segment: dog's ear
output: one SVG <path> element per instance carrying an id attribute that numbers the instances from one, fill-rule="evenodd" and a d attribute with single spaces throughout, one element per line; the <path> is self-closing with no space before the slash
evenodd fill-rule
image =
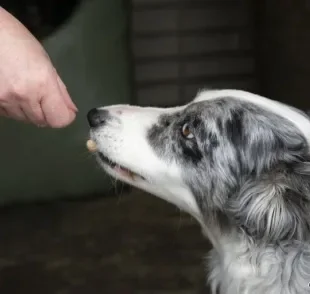
<path id="1" fill-rule="evenodd" d="M 309 232 L 310 226 L 310 191 L 309 187 L 310 179 L 310 163 L 298 163 L 286 170 L 278 171 L 271 175 L 261 177 L 260 179 L 252 179 L 246 182 L 241 189 L 228 203 L 228 210 L 230 215 L 240 229 L 253 238 L 270 243 L 291 239 L 296 239 L 300 240 L 304 239 Z"/>

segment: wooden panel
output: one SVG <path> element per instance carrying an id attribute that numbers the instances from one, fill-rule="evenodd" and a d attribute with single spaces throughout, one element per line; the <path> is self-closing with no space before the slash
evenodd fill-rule
<path id="1" fill-rule="evenodd" d="M 135 0 L 131 3 L 133 7 L 132 22 L 132 48 L 134 71 L 134 84 L 136 96 L 136 103 L 144 105 L 169 105 L 181 103 L 191 100 L 195 94 L 199 89 L 198 84 L 207 87 L 228 87 L 232 85 L 239 86 L 244 89 L 253 88 L 257 83 L 253 83 L 256 77 L 256 67 L 254 59 L 253 30 L 253 13 L 248 0 L 220 0 L 216 1 L 208 0 Z"/>

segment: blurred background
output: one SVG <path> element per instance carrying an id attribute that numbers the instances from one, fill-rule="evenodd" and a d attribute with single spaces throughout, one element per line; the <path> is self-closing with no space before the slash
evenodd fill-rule
<path id="1" fill-rule="evenodd" d="M 4 294 L 26 293 L 89 294 L 109 293 L 174 294 L 206 293 L 204 255 L 210 248 L 207 240 L 203 239 L 198 226 L 189 216 L 182 213 L 176 208 L 154 197 L 112 181 L 100 170 L 85 148 L 88 126 L 85 117 L 88 110 L 93 107 L 119 103 L 133 103 L 141 105 L 172 106 L 190 101 L 201 88 L 235 88 L 247 90 L 306 109 L 310 106 L 308 91 L 310 68 L 310 0 L 59 0 L 0 0 L 0 4 L 18 18 L 44 45 L 79 109 L 78 118 L 73 125 L 63 130 L 44 130 L 0 118 L 1 141 L 9 143 L 1 145 L 0 226 L 0 292 Z"/>

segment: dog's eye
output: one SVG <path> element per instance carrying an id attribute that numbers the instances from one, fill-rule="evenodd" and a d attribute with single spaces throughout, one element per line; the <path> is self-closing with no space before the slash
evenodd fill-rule
<path id="1" fill-rule="evenodd" d="M 194 138 L 194 136 L 190 130 L 190 129 L 187 123 L 185 123 L 182 128 L 182 134 L 186 139 L 190 139 Z"/>

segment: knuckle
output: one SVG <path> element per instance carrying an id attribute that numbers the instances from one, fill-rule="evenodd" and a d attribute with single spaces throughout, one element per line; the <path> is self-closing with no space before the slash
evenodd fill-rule
<path id="1" fill-rule="evenodd" d="M 28 84 L 25 78 L 16 78 L 11 84 L 11 88 L 10 86 L 11 91 L 10 91 L 14 98 L 19 101 L 20 100 L 24 100 L 27 96 L 28 89 L 27 88 L 27 84 Z"/>
<path id="2" fill-rule="evenodd" d="M 50 73 L 48 69 L 49 68 L 43 67 L 33 72 L 27 77 L 23 77 L 13 83 L 13 92 L 15 97 L 20 101 L 36 100 L 38 99 L 43 95 L 50 78 Z"/>
<path id="3" fill-rule="evenodd" d="M 13 84 L 12 89 L 12 93 L 17 100 L 20 101 L 20 100 L 22 101 L 26 100 L 27 96 L 27 88 L 25 84 L 26 83 L 21 82 L 17 82 Z"/>
<path id="4" fill-rule="evenodd" d="M 38 74 L 38 81 L 42 84 L 46 84 L 49 79 L 51 75 L 51 71 L 48 67 L 44 66 L 45 67 L 41 67 L 37 74 Z"/>
<path id="5" fill-rule="evenodd" d="M 46 88 L 51 79 L 51 72 L 48 68 L 44 67 L 45 68 L 40 69 L 38 73 L 36 74 L 38 75 L 36 79 L 34 87 L 37 93 L 40 93 L 42 97 L 43 95 L 46 90 Z"/>

